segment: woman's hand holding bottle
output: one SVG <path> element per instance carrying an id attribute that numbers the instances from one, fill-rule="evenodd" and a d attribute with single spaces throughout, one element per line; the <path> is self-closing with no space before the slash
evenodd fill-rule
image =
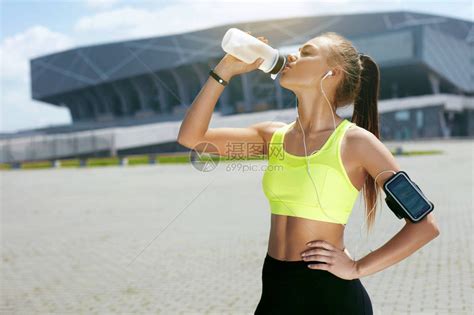
<path id="1" fill-rule="evenodd" d="M 254 62 L 250 64 L 246 63 L 230 54 L 226 53 L 226 54 L 216 66 L 213 71 L 225 80 L 229 81 L 233 76 L 249 72 L 256 70 L 264 62 L 264 58 L 259 58 Z M 262 36 L 257 38 L 267 44 L 268 44 L 268 40 Z"/>

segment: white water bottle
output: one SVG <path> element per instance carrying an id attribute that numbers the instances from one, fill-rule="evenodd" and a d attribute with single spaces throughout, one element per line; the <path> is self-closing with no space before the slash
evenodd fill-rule
<path id="1" fill-rule="evenodd" d="M 273 80 L 276 78 L 279 73 L 283 70 L 286 63 L 286 57 L 284 54 L 255 37 L 237 28 L 229 28 L 225 34 L 222 40 L 221 46 L 224 51 L 248 64 L 255 62 L 259 58 L 263 58 L 264 60 L 262 64 L 258 68 L 266 73 L 270 73 Z"/>

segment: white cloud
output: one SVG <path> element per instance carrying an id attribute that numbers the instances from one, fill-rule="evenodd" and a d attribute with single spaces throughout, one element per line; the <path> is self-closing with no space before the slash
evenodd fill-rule
<path id="1" fill-rule="evenodd" d="M 36 25 L 29 28 L 25 31 L 6 38 L 1 42 L 0 47 L 1 73 L 2 71 L 1 82 L 2 91 L 1 100 L 1 108 L 0 131 L 12 131 L 20 129 L 28 129 L 43 126 L 50 124 L 67 123 L 71 121 L 68 110 L 31 100 L 30 81 L 30 74 L 29 59 L 42 55 L 70 48 L 74 46 L 74 42 L 69 36 L 56 32 L 52 31 L 45 27 L 40 25 Z"/>
<path id="2" fill-rule="evenodd" d="M 78 31 L 88 32 L 97 31 L 103 31 L 108 32 L 113 30 L 120 32 L 126 29 L 130 32 L 130 30 L 138 26 L 146 24 L 153 20 L 156 15 L 156 13 L 142 9 L 139 9 L 127 6 L 122 8 L 101 12 L 93 15 L 80 18 L 78 22 L 77 21 L 74 28 Z"/>
<path id="3" fill-rule="evenodd" d="M 163 7 L 149 9 L 130 6 L 124 6 L 82 17 L 75 24 L 74 29 L 81 42 L 91 44 L 106 41 L 114 41 L 179 33 L 239 22 L 265 20 L 271 18 L 284 18 L 313 15 L 322 13 L 316 4 L 309 2 L 292 3 L 286 2 L 274 3 L 270 5 L 267 1 L 251 3 L 253 5 L 247 5 L 237 2 L 214 2 L 210 1 L 200 2 L 191 2 L 177 1 Z M 340 12 L 340 7 L 334 6 L 334 12 Z"/>
<path id="4" fill-rule="evenodd" d="M 117 1 L 119 0 L 86 0 L 85 3 L 87 7 L 94 9 L 102 9 L 109 8 L 119 2 Z"/>

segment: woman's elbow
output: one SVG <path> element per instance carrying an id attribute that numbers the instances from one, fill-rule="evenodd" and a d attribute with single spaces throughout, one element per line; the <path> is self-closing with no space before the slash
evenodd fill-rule
<path id="1" fill-rule="evenodd" d="M 439 236 L 440 234 L 440 229 L 436 221 L 434 214 L 432 212 L 428 214 L 423 221 L 425 221 L 424 224 L 425 224 L 427 229 L 431 235 L 431 236 L 433 239 Z"/>
<path id="2" fill-rule="evenodd" d="M 192 149 L 199 143 L 205 141 L 205 133 L 203 134 L 197 133 L 196 131 L 188 130 L 190 129 L 187 130 L 180 128 L 176 139 L 178 143 L 188 148 Z"/>
<path id="3" fill-rule="evenodd" d="M 429 213 L 425 218 L 420 221 L 416 223 L 414 223 L 405 218 L 406 223 L 417 229 L 417 231 L 423 235 L 428 238 L 433 239 L 440 235 L 440 230 L 438 225 L 433 214 L 434 213 Z"/>
<path id="4" fill-rule="evenodd" d="M 177 140 L 178 143 L 183 146 L 187 148 L 191 149 L 194 147 L 194 143 L 196 143 L 189 138 L 185 137 L 178 137 Z"/>
<path id="5" fill-rule="evenodd" d="M 440 230 L 438 226 L 439 225 L 434 225 L 433 228 L 434 238 L 438 237 L 440 234 Z"/>

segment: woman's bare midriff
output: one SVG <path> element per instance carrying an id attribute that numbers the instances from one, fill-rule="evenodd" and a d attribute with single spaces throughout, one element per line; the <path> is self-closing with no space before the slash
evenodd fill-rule
<path id="1" fill-rule="evenodd" d="M 290 216 L 271 214 L 271 227 L 268 246 L 268 254 L 274 258 L 287 261 L 295 261 L 302 260 L 301 253 L 309 248 L 306 244 L 311 241 L 318 240 L 323 240 L 342 250 L 350 257 L 350 254 L 345 247 L 343 240 L 345 227 L 341 224 L 319 221 Z M 340 148 L 342 164 L 345 169 L 350 180 L 359 192 L 366 181 L 367 173 L 356 161 L 346 153 L 352 151 L 347 146 L 346 139 L 349 134 L 360 127 L 347 129 L 346 135 L 341 141 Z M 284 139 L 292 143 L 292 133 L 288 132 Z M 267 133 L 267 144 L 269 141 L 272 133 Z M 301 156 L 302 154 L 293 151 L 292 154 Z M 288 151 L 286 145 L 284 150 Z"/>
<path id="2" fill-rule="evenodd" d="M 289 216 L 281 215 L 271 214 L 271 227 L 268 246 L 268 254 L 274 258 L 285 261 L 295 261 L 302 260 L 301 254 L 310 247 L 306 246 L 309 241 L 320 240 L 324 240 L 342 250 L 345 248 L 343 242 L 344 230 L 344 226 L 340 224 L 313 220 Z"/>

